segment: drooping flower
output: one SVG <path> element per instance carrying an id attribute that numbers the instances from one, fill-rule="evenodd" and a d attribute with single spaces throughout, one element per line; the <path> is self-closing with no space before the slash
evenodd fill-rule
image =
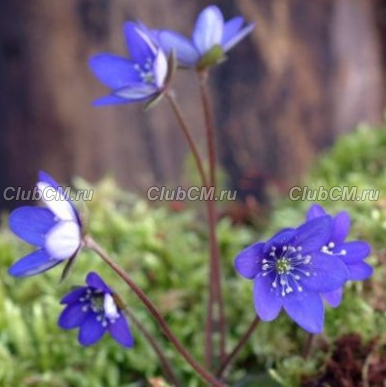
<path id="1" fill-rule="evenodd" d="M 354 280 L 358 281 L 367 279 L 372 275 L 373 271 L 372 267 L 363 260 L 370 254 L 371 249 L 368 243 L 361 241 L 345 241 L 350 231 L 350 217 L 347 212 L 343 211 L 332 217 L 332 232 L 330 237 L 326 244 L 322 247 L 322 251 L 327 254 L 331 255 L 342 261 L 346 266 L 349 273 L 348 280 Z M 323 298 L 333 307 L 337 307 L 341 303 L 343 292 L 343 287 L 334 291 L 322 294 Z M 313 204 L 307 212 L 307 220 L 310 220 L 327 215 L 324 209 L 319 204 Z"/>
<path id="2" fill-rule="evenodd" d="M 183 66 L 188 67 L 196 67 L 203 68 L 211 66 L 223 60 L 225 54 L 251 32 L 254 28 L 254 24 L 249 24 L 244 26 L 244 17 L 235 17 L 226 22 L 221 11 L 217 6 L 212 5 L 205 8 L 200 14 L 197 19 L 191 40 L 180 34 L 169 30 L 164 30 L 156 31 L 155 34 L 161 47 L 168 53 L 174 50 L 179 63 Z"/>
<path id="3" fill-rule="evenodd" d="M 168 80 L 170 74 L 168 72 L 170 68 L 166 55 L 161 48 L 157 46 L 144 25 L 132 22 L 127 22 L 124 27 L 124 33 L 126 40 L 128 50 L 131 55 L 131 59 L 108 53 L 99 54 L 92 57 L 89 62 L 91 69 L 100 81 L 112 90 L 110 95 L 97 99 L 94 103 L 95 106 L 130 103 L 152 100 L 160 97 L 165 90 Z"/>
<path id="4" fill-rule="evenodd" d="M 11 230 L 19 237 L 25 241 L 37 247 L 37 250 L 20 259 L 9 268 L 9 274 L 16 277 L 22 277 L 35 275 L 43 272 L 59 264 L 65 260 L 75 257 L 81 247 L 82 241 L 82 225 L 79 216 L 75 207 L 63 188 L 58 185 L 46 172 L 40 172 L 37 187 L 44 201 L 48 208 L 24 206 L 17 209 L 12 212 L 9 219 L 9 225 Z"/>
<path id="5" fill-rule="evenodd" d="M 254 244 L 244 250 L 236 257 L 235 264 L 236 270 L 244 277 L 254 281 L 254 304 L 257 315 L 264 321 L 270 321 L 276 318 L 282 308 L 300 326 L 307 331 L 313 333 L 319 333 L 323 330 L 324 318 L 324 305 L 319 293 L 333 291 L 341 287 L 348 277 L 348 270 L 341 260 L 332 260 L 329 255 L 321 251 L 322 247 L 326 245 L 331 235 L 332 220 L 331 216 L 324 216 L 307 222 L 295 229 L 285 229 L 281 231 L 268 241 Z"/>
<path id="6" fill-rule="evenodd" d="M 106 331 L 121 345 L 129 348 L 134 345 L 134 341 L 124 314 L 116 301 L 116 297 L 114 293 L 105 283 L 97 273 L 91 272 L 86 277 L 86 286 L 79 287 L 68 294 L 61 300 L 61 304 L 66 305 L 58 320 L 58 325 L 63 329 L 70 329 L 79 328 L 78 341 L 81 345 L 86 346 L 94 344 L 102 338 Z"/>

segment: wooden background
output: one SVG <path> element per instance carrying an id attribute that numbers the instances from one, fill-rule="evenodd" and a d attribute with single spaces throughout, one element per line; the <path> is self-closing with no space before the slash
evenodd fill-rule
<path id="1" fill-rule="evenodd" d="M 124 186 L 143 193 L 153 184 L 176 185 L 184 181 L 183 168 L 187 153 L 186 145 L 166 102 L 145 114 L 139 106 L 130 105 L 114 107 L 92 108 L 91 101 L 107 92 L 88 70 L 87 60 L 91 55 L 104 51 L 125 54 L 122 27 L 124 21 L 140 19 L 150 26 L 158 28 L 167 27 L 189 34 L 197 14 L 209 1 L 153 0 L 2 0 L 0 18 L 0 193 L 8 186 L 30 187 L 34 184 L 38 169 L 46 169 L 62 182 L 70 182 L 72 176 L 78 175 L 95 182 L 109 172 Z M 257 24 L 253 34 L 230 53 L 229 61 L 215 69 L 212 80 L 212 93 L 217 121 L 217 139 L 220 163 L 228 173 L 230 187 L 240 189 L 241 194 L 250 188 L 258 197 L 267 182 L 276 182 L 284 188 L 299 180 L 319 151 L 330 145 L 336 136 L 351 129 L 360 121 L 377 123 L 382 120 L 385 98 L 385 50 L 386 1 L 356 0 L 225 0 L 211 2 L 219 5 L 227 17 L 240 14 Z M 204 132 L 195 79 L 186 72 L 180 72 L 175 81 L 177 93 L 197 138 Z M 0 198 L 0 207 L 16 205 Z"/>

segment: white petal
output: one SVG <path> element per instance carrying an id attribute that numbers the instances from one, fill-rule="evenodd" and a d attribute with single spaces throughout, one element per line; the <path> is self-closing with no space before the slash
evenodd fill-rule
<path id="1" fill-rule="evenodd" d="M 113 298 L 110 294 L 108 294 L 108 293 L 104 295 L 104 310 L 105 314 L 108 319 L 117 319 L 119 316 L 118 310 Z"/>
<path id="2" fill-rule="evenodd" d="M 81 240 L 81 231 L 79 226 L 77 222 L 69 221 L 63 221 L 65 222 L 60 222 L 50 230 L 46 237 L 46 241 L 45 248 L 51 257 L 55 259 L 62 260 L 72 257 L 77 250 L 80 246 Z"/>
<path id="3" fill-rule="evenodd" d="M 59 192 L 53 187 L 46 183 L 42 182 L 38 182 L 37 187 L 40 192 L 42 196 L 42 199 L 50 210 L 52 211 L 59 220 L 66 221 L 72 221 L 77 222 L 77 218 L 73 208 L 71 204 L 68 200 L 63 194 Z"/>
<path id="4" fill-rule="evenodd" d="M 200 14 L 197 20 L 193 34 L 193 40 L 197 48 L 201 54 L 204 54 L 214 47 L 213 46 L 221 44 L 224 28 L 224 21 L 223 16 L 221 12 L 217 6 L 207 6 Z"/>
<path id="5" fill-rule="evenodd" d="M 136 85 L 133 85 L 117 90 L 114 94 L 119 97 L 125 99 L 129 101 L 133 101 L 145 99 L 151 96 L 157 92 L 158 91 L 154 85 L 151 85 L 140 84 Z"/>
<path id="6" fill-rule="evenodd" d="M 162 50 L 158 50 L 158 52 L 154 61 L 154 65 L 153 69 L 155 78 L 155 83 L 157 87 L 157 88 L 161 89 L 164 85 L 167 74 L 168 69 L 168 65 L 166 56 Z"/>

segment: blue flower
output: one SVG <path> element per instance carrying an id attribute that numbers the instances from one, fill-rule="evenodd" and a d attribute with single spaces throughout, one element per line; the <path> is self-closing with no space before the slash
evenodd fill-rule
<path id="1" fill-rule="evenodd" d="M 46 173 L 40 171 L 37 185 L 38 191 L 48 208 L 40 208 L 25 206 L 15 210 L 11 214 L 9 220 L 10 229 L 19 237 L 25 241 L 39 248 L 38 249 L 24 257 L 11 266 L 9 270 L 9 274 L 16 277 L 21 277 L 35 275 L 45 271 L 59 264 L 64 260 L 75 257 L 81 246 L 82 240 L 82 227 L 80 219 L 76 209 L 64 190 Z"/>
<path id="2" fill-rule="evenodd" d="M 225 54 L 253 30 L 255 24 L 249 24 L 244 26 L 244 18 L 240 17 L 235 17 L 225 22 L 221 10 L 216 6 L 212 5 L 205 8 L 200 14 L 197 19 L 191 40 L 180 34 L 173 31 L 163 30 L 156 32 L 157 39 L 161 47 L 168 53 L 174 50 L 177 58 L 180 64 L 186 67 L 203 67 L 215 64 L 222 60 Z"/>
<path id="3" fill-rule="evenodd" d="M 321 248 L 323 252 L 335 256 L 346 265 L 349 273 L 348 280 L 364 280 L 372 276 L 373 270 L 371 266 L 363 261 L 370 253 L 371 249 L 368 243 L 360 241 L 353 241 L 345 242 L 350 230 L 350 217 L 347 212 L 343 211 L 333 217 L 332 228 L 332 232 L 330 237 L 326 244 Z M 337 307 L 341 303 L 343 291 L 343 287 L 334 291 L 322 294 L 323 298 L 333 307 Z M 325 210 L 319 204 L 313 204 L 308 211 L 307 216 L 307 220 L 311 220 L 316 218 L 326 216 Z"/>
<path id="4" fill-rule="evenodd" d="M 97 99 L 94 103 L 95 106 L 130 103 L 155 99 L 164 92 L 168 78 L 168 62 L 165 53 L 157 46 L 148 32 L 145 26 L 132 22 L 127 22 L 124 27 L 124 32 L 128 49 L 131 54 L 131 59 L 129 59 L 109 53 L 100 54 L 93 56 L 90 60 L 90 65 L 91 69 L 100 81 L 113 91 L 110 95 Z"/>
<path id="5" fill-rule="evenodd" d="M 105 283 L 98 274 L 92 272 L 87 275 L 86 280 L 87 286 L 80 287 L 66 295 L 60 302 L 66 306 L 59 318 L 58 325 L 63 329 L 70 329 L 79 328 L 78 340 L 81 345 L 86 346 L 92 345 L 101 339 L 106 331 L 120 344 L 125 347 L 131 347 L 135 344 L 125 317 L 121 309 L 117 304 L 116 297 L 111 289 Z"/>
<path id="6" fill-rule="evenodd" d="M 321 251 L 322 247 L 330 240 L 332 223 L 332 218 L 328 216 L 323 216 L 305 223 L 296 229 L 284 229 L 266 242 L 256 243 L 242 251 L 236 258 L 235 263 L 236 270 L 244 277 L 254 281 L 254 304 L 257 315 L 264 321 L 270 321 L 276 318 L 282 308 L 300 326 L 307 331 L 313 333 L 319 333 L 323 330 L 324 318 L 324 306 L 320 293 L 333 291 L 341 287 L 348 277 L 348 271 L 345 264 L 339 260 L 334 260 L 327 254 Z"/>

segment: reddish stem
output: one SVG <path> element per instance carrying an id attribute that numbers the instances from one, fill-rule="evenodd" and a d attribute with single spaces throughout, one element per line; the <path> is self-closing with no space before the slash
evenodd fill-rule
<path id="1" fill-rule="evenodd" d="M 215 208 L 215 198 L 211 198 L 207 203 L 208 218 L 209 224 L 209 239 L 211 255 L 210 273 L 209 274 L 210 290 L 209 305 L 208 307 L 209 313 L 207 317 L 206 342 L 210 342 L 212 347 L 214 321 L 217 320 L 220 332 L 220 358 L 222 362 L 226 355 L 226 325 L 221 283 L 221 268 L 220 255 L 217 238 L 216 227 L 217 222 Z M 210 176 L 209 183 L 211 187 L 216 187 L 216 162 L 215 137 L 213 121 L 207 87 L 208 71 L 201 71 L 199 75 L 200 92 L 205 121 L 207 144 L 207 149 L 209 162 Z M 213 349 L 209 348 L 206 354 L 206 362 L 207 366 L 212 365 L 212 355 Z M 214 309 L 216 305 L 218 309 L 218 316 L 214 315 Z"/>
<path id="2" fill-rule="evenodd" d="M 216 387 L 224 387 L 224 384 L 223 384 L 197 362 L 189 353 L 173 333 L 164 319 L 155 306 L 141 289 L 137 286 L 120 266 L 116 264 L 100 246 L 89 236 L 84 236 L 84 242 L 85 246 L 96 252 L 125 282 L 137 296 L 153 317 L 158 324 L 165 335 L 181 355 L 191 366 L 200 377 L 211 386 Z"/>

